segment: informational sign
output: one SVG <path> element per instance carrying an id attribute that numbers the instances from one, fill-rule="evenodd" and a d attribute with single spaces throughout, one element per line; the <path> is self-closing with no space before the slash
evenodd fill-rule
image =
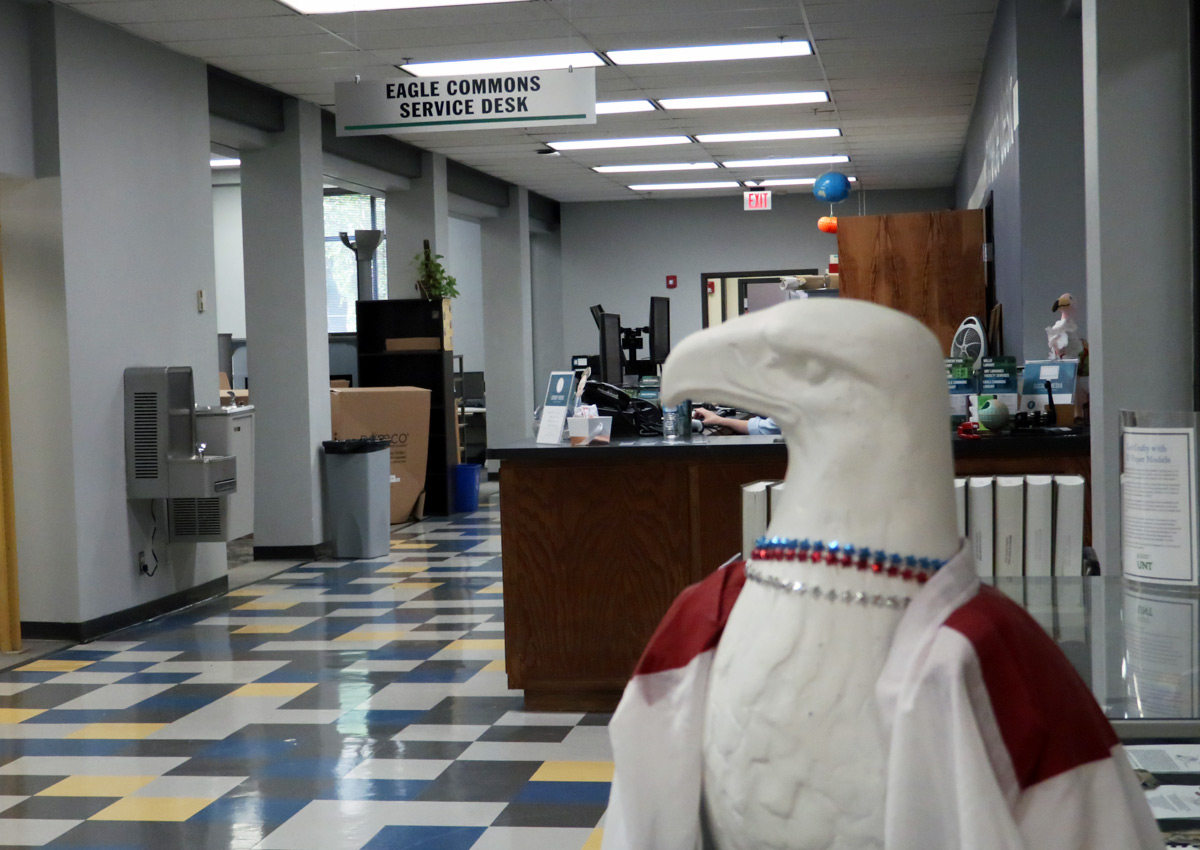
<path id="1" fill-rule="evenodd" d="M 1127 704 L 1125 716 L 1149 719 L 1177 719 L 1194 717 L 1200 706 L 1200 679 L 1193 675 L 1200 657 L 1200 600 L 1128 582 L 1123 588 L 1123 623 L 1125 643 L 1124 667 Z M 1196 772 L 1200 772 L 1200 761 L 1196 761 Z"/>
<path id="2" fill-rule="evenodd" d="M 744 211 L 772 210 L 772 192 L 768 190 L 760 191 L 748 191 L 744 192 Z"/>
<path id="3" fill-rule="evenodd" d="M 1046 383 L 1049 382 L 1054 404 L 1073 404 L 1078 364 L 1078 360 L 1038 360 L 1025 362 L 1021 391 L 1021 403 L 1027 411 L 1041 410 L 1048 402 Z"/>
<path id="4" fill-rule="evenodd" d="M 574 401 L 574 372 L 551 372 L 543 407 L 537 439 L 537 443 L 557 444 L 561 442 L 566 420 Z"/>
<path id="5" fill-rule="evenodd" d="M 1200 544 L 1198 540 L 1196 428 L 1125 427 L 1122 432 L 1121 515 L 1123 572 L 1126 576 L 1144 581 L 1185 586 L 1200 586 Z"/>
<path id="6" fill-rule="evenodd" d="M 595 124 L 595 68 L 457 76 L 394 79 L 339 83 L 335 85 L 338 136 L 402 133 L 438 132 L 496 127 L 585 124 Z"/>

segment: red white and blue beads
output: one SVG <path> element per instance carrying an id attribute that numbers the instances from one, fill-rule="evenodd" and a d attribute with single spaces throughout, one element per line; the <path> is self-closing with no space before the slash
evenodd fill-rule
<path id="1" fill-rule="evenodd" d="M 758 561 L 768 560 L 819 563 L 835 567 L 857 569 L 924 585 L 946 562 L 935 558 L 889 553 L 881 549 L 873 550 L 835 541 L 825 542 L 776 537 L 762 537 L 756 541 L 750 557 Z"/>

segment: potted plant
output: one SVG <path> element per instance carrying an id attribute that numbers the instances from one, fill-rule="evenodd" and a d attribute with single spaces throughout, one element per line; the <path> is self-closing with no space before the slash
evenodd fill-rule
<path id="1" fill-rule="evenodd" d="M 418 275 L 416 283 L 416 288 L 426 300 L 434 300 L 457 297 L 456 279 L 447 273 L 439 261 L 444 257 L 440 254 L 432 254 L 429 240 L 423 240 L 423 251 L 414 256 L 412 262 L 417 268 Z"/>

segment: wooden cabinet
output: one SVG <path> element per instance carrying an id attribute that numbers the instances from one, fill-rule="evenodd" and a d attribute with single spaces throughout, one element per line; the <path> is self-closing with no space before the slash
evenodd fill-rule
<path id="1" fill-rule="evenodd" d="M 961 321 L 971 315 L 987 322 L 986 269 L 983 261 L 984 213 L 978 209 L 874 216 L 842 216 L 838 222 L 840 294 L 843 298 L 860 298 L 897 309 L 922 321 L 934 331 L 948 356 L 950 344 Z"/>

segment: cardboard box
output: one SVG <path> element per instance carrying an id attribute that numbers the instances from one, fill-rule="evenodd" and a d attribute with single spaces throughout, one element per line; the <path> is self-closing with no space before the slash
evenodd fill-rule
<path id="1" fill-rule="evenodd" d="M 239 390 L 231 389 L 230 379 L 227 374 L 223 372 L 219 372 L 219 397 L 221 406 L 230 406 L 232 405 L 241 406 L 249 404 L 249 391 L 245 389 Z"/>
<path id="2" fill-rule="evenodd" d="M 337 388 L 341 389 L 350 388 L 350 381 L 346 379 L 331 379 L 330 384 L 330 388 Z"/>
<path id="3" fill-rule="evenodd" d="M 407 338 L 390 338 L 385 341 L 385 350 L 390 351 L 442 351 L 442 341 L 436 337 L 409 337 Z"/>
<path id="4" fill-rule="evenodd" d="M 430 390 L 413 387 L 382 387 L 378 388 L 331 388 L 332 435 L 334 439 L 353 439 L 371 436 L 388 436 L 391 440 L 391 523 L 407 521 L 424 490 L 428 453 L 431 394 Z"/>

